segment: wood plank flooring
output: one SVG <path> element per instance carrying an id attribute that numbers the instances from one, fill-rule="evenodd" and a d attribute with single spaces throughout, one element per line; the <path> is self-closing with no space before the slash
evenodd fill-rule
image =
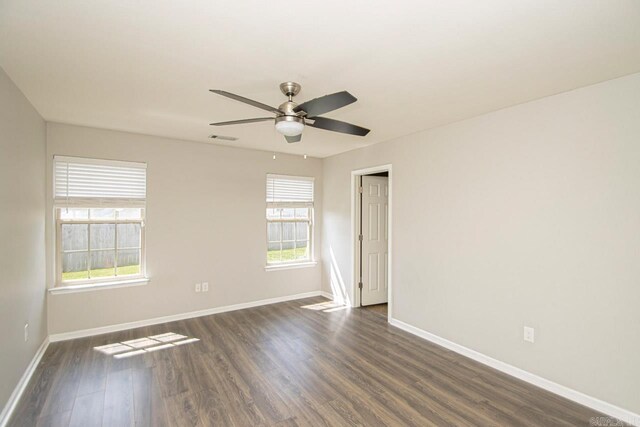
<path id="1" fill-rule="evenodd" d="M 388 315 L 388 304 L 386 303 L 382 303 L 384 304 L 379 304 L 361 307 L 365 310 L 384 316 L 386 318 Z"/>
<path id="2" fill-rule="evenodd" d="M 590 418 L 601 414 L 525 383 L 390 326 L 385 317 L 369 310 L 336 308 L 319 297 L 237 311 L 58 343 L 50 345 L 27 388 L 10 422 L 11 426 L 375 426 L 447 426 L 568 426 L 589 425 Z M 121 358 L 99 352 L 94 347 L 170 332 L 200 339 L 195 342 Z"/>

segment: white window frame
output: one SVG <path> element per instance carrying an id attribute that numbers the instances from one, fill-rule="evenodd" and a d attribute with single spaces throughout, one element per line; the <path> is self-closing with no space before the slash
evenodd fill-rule
<path id="1" fill-rule="evenodd" d="M 117 216 L 113 219 L 91 219 L 90 214 L 92 208 L 87 208 L 83 207 L 80 209 L 88 209 L 89 215 L 88 219 L 61 219 L 61 213 L 64 208 L 56 208 L 56 287 L 76 286 L 97 284 L 104 283 L 114 283 L 123 282 L 146 278 L 145 233 L 145 209 L 141 208 L 141 219 L 118 219 Z M 62 280 L 62 261 L 64 252 L 69 252 L 62 250 L 62 224 L 72 224 L 87 225 L 88 229 L 87 244 L 87 251 L 82 251 L 78 250 L 77 252 L 88 252 L 87 268 L 90 276 L 91 266 L 91 224 L 115 224 L 114 250 L 115 254 L 114 271 L 116 275 L 96 278 L 69 280 Z M 117 234 L 118 224 L 140 224 L 140 273 L 133 275 L 129 275 L 117 276 L 117 263 L 118 255 Z"/>
<path id="2" fill-rule="evenodd" d="M 267 217 L 266 220 L 267 225 L 266 228 L 267 255 L 267 266 L 281 266 L 294 265 L 314 262 L 315 259 L 314 254 L 313 234 L 314 224 L 313 218 L 314 214 L 314 210 L 313 206 L 292 203 L 282 207 L 282 204 L 276 207 L 267 205 L 267 209 L 282 208 L 309 209 L 309 214 L 307 219 L 299 218 L 284 218 L 276 219 Z M 297 260 L 277 261 L 269 261 L 268 256 L 268 245 L 273 242 L 269 241 L 268 231 L 270 223 L 299 223 L 302 222 L 307 222 L 307 244 L 309 249 L 307 258 Z M 294 254 L 297 247 L 297 239 L 294 239 Z M 282 237 L 283 233 L 280 234 L 280 242 L 281 248 L 283 243 Z"/>
<path id="3" fill-rule="evenodd" d="M 72 157 L 55 155 L 53 159 L 53 203 L 55 222 L 55 252 L 54 256 L 55 272 L 54 287 L 50 288 L 51 293 L 70 292 L 115 286 L 124 286 L 147 283 L 146 266 L 145 222 L 146 218 L 146 163 L 88 158 Z M 114 260 L 114 276 L 69 280 L 62 280 L 63 253 L 68 252 L 62 250 L 62 224 L 86 224 L 88 228 L 87 250 L 77 252 L 87 252 L 89 257 L 87 266 L 90 277 L 91 265 L 91 241 L 90 230 L 92 224 L 115 224 Z M 140 270 L 138 274 L 117 276 L 118 248 L 117 232 L 118 224 L 140 224 Z M 118 219 L 117 213 L 110 219 L 91 219 L 91 210 L 101 208 L 120 209 L 137 208 L 141 210 L 140 218 Z M 63 219 L 61 215 L 63 209 L 88 209 L 88 218 Z"/>
<path id="4" fill-rule="evenodd" d="M 313 201 L 299 202 L 292 201 L 286 202 L 271 202 L 267 201 L 265 211 L 266 224 L 265 231 L 266 250 L 265 253 L 267 269 L 274 269 L 291 267 L 310 266 L 315 265 L 314 240 L 314 205 Z M 295 260 L 277 261 L 270 261 L 268 256 L 269 248 L 269 224 L 274 223 L 299 223 L 306 222 L 307 224 L 308 258 Z M 296 218 L 294 213 L 294 218 L 269 218 L 267 213 L 269 209 L 279 209 L 277 208 L 308 209 L 308 216 L 306 219 L 302 218 Z M 313 191 L 315 194 L 315 183 L 313 177 L 267 174 L 267 183 L 270 177 L 281 177 L 294 180 L 309 181 L 313 182 Z M 297 246 L 297 234 L 294 237 L 294 253 Z M 283 233 L 281 233 L 280 238 L 281 251 L 282 251 Z"/>

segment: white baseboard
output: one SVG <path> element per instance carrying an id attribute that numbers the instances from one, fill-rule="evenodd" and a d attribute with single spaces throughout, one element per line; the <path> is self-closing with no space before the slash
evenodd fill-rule
<path id="1" fill-rule="evenodd" d="M 389 318 L 389 323 L 398 328 L 486 365 L 536 386 L 610 416 L 614 417 L 631 425 L 640 426 L 640 415 L 562 385 L 546 379 L 478 352 L 396 319 Z"/>
<path id="2" fill-rule="evenodd" d="M 48 338 L 45 338 L 41 345 L 34 356 L 11 395 L 0 415 L 0 427 L 5 427 L 7 424 L 16 406 L 32 376 L 36 369 L 50 342 Z"/>
<path id="3" fill-rule="evenodd" d="M 254 307 L 289 301 L 317 296 L 321 296 L 321 291 L 310 292 L 285 296 L 238 304 L 225 306 L 202 310 L 172 315 L 137 321 L 75 331 L 55 334 L 49 335 L 49 342 L 55 342 L 98 335 L 113 332 L 180 320 L 204 316 Z"/>

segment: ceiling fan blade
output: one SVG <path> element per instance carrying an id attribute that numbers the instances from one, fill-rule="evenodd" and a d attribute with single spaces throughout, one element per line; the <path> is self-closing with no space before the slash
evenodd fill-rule
<path id="1" fill-rule="evenodd" d="M 347 91 L 343 91 L 310 100 L 299 105 L 293 111 L 297 113 L 305 110 L 307 117 L 314 117 L 343 107 L 357 101 L 357 99 Z"/>
<path id="2" fill-rule="evenodd" d="M 262 118 L 245 119 L 229 121 L 224 122 L 210 123 L 210 125 L 217 126 L 231 125 L 252 123 L 265 121 L 274 120 L 274 118 L 272 117 L 266 117 Z"/>
<path id="3" fill-rule="evenodd" d="M 292 136 L 286 136 L 285 134 L 285 138 L 288 143 L 293 143 L 301 141 L 302 137 L 302 134 L 298 134 L 300 135 Z"/>
<path id="4" fill-rule="evenodd" d="M 221 90 L 210 90 L 211 92 L 233 99 L 253 106 L 276 114 L 285 114 L 277 108 L 243 97 L 232 93 Z"/>
<path id="5" fill-rule="evenodd" d="M 313 127 L 326 130 L 348 134 L 359 136 L 364 136 L 368 134 L 370 130 L 359 126 L 344 122 L 336 120 L 323 117 L 316 117 L 306 122 L 307 125 Z"/>

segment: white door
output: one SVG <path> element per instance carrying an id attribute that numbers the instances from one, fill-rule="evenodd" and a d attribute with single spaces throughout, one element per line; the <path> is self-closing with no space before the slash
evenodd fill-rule
<path id="1" fill-rule="evenodd" d="M 362 306 L 385 303 L 388 301 L 388 268 L 388 177 L 372 176 L 362 176 L 362 208 L 361 215 L 362 221 L 361 225 L 362 241 L 361 259 L 362 273 Z"/>

